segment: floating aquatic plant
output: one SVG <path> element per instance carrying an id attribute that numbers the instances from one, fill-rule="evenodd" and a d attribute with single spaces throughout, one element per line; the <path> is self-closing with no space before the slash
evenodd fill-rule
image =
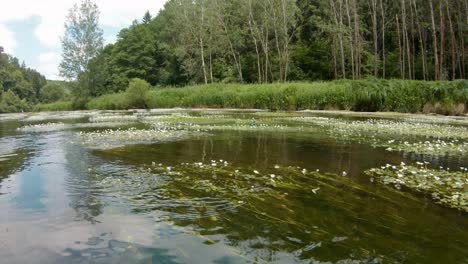
<path id="1" fill-rule="evenodd" d="M 131 115 L 111 114 L 106 114 L 104 115 L 99 115 L 90 117 L 90 122 L 98 123 L 101 122 L 121 122 L 119 123 L 128 122 L 136 122 L 139 120 L 139 116 L 137 115 Z"/>
<path id="2" fill-rule="evenodd" d="M 415 166 L 403 164 L 395 165 L 388 164 L 379 168 L 374 168 L 366 171 L 366 174 L 376 178 L 380 182 L 384 184 L 393 186 L 397 189 L 401 189 L 402 186 L 431 195 L 436 202 L 446 206 L 468 212 L 468 168 L 461 167 L 459 171 L 452 171 L 448 169 L 441 168 L 437 169 L 427 169 L 427 162 L 418 162 Z"/>
<path id="3" fill-rule="evenodd" d="M 170 141 L 180 140 L 188 138 L 192 133 L 185 131 L 162 129 L 144 129 L 140 130 L 133 127 L 125 130 L 121 129 L 111 130 L 113 129 L 108 129 L 103 131 L 93 132 L 80 132 L 78 138 L 78 142 L 88 147 L 101 149 L 121 147 L 122 146 L 134 144 L 147 144 Z"/>
<path id="4" fill-rule="evenodd" d="M 115 122 L 102 122 L 100 123 L 46 123 L 29 125 L 23 126 L 17 129 L 18 131 L 25 132 L 39 133 L 42 132 L 49 132 L 65 130 L 69 129 L 86 128 L 104 128 L 121 127 L 127 123 Z"/>
<path id="5" fill-rule="evenodd" d="M 70 125 L 62 123 L 44 123 L 42 124 L 36 124 L 23 126 L 17 129 L 18 131 L 25 132 L 49 132 L 62 130 L 70 127 Z"/>
<path id="6" fill-rule="evenodd" d="M 413 152 L 423 154 L 441 154 L 445 153 L 457 155 L 466 155 L 468 148 L 466 140 L 468 139 L 468 128 L 460 126 L 441 125 L 405 122 L 389 120 L 377 120 L 371 119 L 363 121 L 348 121 L 341 119 L 318 117 L 296 117 L 291 120 L 312 124 L 324 128 L 328 134 L 338 140 L 345 142 L 359 142 L 368 143 L 376 147 L 384 147 L 389 151 L 396 151 Z"/>
<path id="7" fill-rule="evenodd" d="M 24 117 L 23 121 L 30 122 L 36 121 L 57 120 L 61 120 L 78 119 L 101 114 L 101 112 L 97 111 L 67 111 L 63 112 L 44 112 L 29 114 L 25 119 Z"/>
<path id="8" fill-rule="evenodd" d="M 25 113 L 4 113 L 0 114 L 0 121 L 14 121 L 21 120 L 27 117 L 27 114 Z"/>
<path id="9" fill-rule="evenodd" d="M 436 140 L 426 141 L 422 142 L 422 141 L 411 143 L 407 141 L 398 141 L 392 140 L 385 142 L 376 143 L 375 145 L 381 147 L 386 147 L 386 151 L 394 151 L 413 152 L 421 154 L 442 154 L 446 153 L 453 154 L 464 155 L 468 154 L 468 142 L 462 142 L 458 139 L 446 140 L 448 141 L 438 139 Z"/>
<path id="10" fill-rule="evenodd" d="M 318 125 L 330 129 L 331 134 L 341 135 L 358 136 L 364 135 L 371 136 L 410 136 L 431 138 L 438 139 L 468 139 L 468 128 L 460 126 L 456 126 L 433 124 L 416 123 L 377 119 L 370 119 L 362 121 L 349 121 L 341 119 L 318 117 L 297 117 L 292 119 L 296 121 L 305 122 Z"/>

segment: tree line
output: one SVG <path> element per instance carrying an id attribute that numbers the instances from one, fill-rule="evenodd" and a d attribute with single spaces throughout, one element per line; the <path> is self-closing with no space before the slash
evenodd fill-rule
<path id="1" fill-rule="evenodd" d="M 131 26 L 121 30 L 115 43 L 104 47 L 89 62 L 81 73 L 87 79 L 87 86 L 93 87 L 88 94 L 95 96 L 126 89 L 131 78 L 140 78 L 155 86 L 179 86 L 188 84 L 221 82 L 262 83 L 305 80 L 361 79 L 366 77 L 429 80 L 450 80 L 466 78 L 467 70 L 466 46 L 468 33 L 468 0 L 244 0 L 169 0 L 154 19 L 148 11 L 141 20 L 135 20 Z"/>
<path id="2" fill-rule="evenodd" d="M 34 104 L 41 100 L 42 93 L 42 89 L 46 84 L 46 78 L 37 71 L 26 66 L 24 62 L 20 64 L 18 59 L 4 52 L 3 48 L 0 45 L 0 112 L 17 112 L 30 110 L 32 104 Z"/>

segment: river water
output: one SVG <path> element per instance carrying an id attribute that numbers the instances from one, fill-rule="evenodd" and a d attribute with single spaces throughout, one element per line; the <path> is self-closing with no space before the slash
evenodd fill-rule
<path id="1" fill-rule="evenodd" d="M 288 114 L 266 118 L 265 124 L 278 126 L 262 127 L 262 116 L 252 112 L 216 112 L 215 118 L 195 118 L 205 115 L 204 111 L 152 112 L 78 112 L 65 114 L 7 115 L 0 116 L 0 263 L 399 263 L 468 263 L 468 218 L 466 213 L 436 204 L 429 196 L 404 189 L 398 190 L 375 182 L 363 171 L 389 163 L 394 164 L 430 161 L 431 165 L 455 168 L 468 165 L 467 155 L 438 155 L 391 152 L 364 142 L 340 140 L 309 124 L 296 124 L 296 129 L 288 129 Z M 110 143 L 101 139 L 84 143 L 80 141 L 80 132 L 101 132 L 107 129 L 148 128 L 148 122 L 116 122 L 113 116 L 133 116 L 151 116 L 157 121 L 159 115 L 174 116 L 169 133 L 184 131 L 183 125 L 196 123 L 211 129 L 192 129 L 189 134 L 163 140 L 131 142 L 132 138 L 120 138 Z M 245 120 L 252 129 L 242 129 L 234 119 Z M 366 117 L 333 116 L 345 120 L 365 120 Z M 220 129 L 214 128 L 225 119 L 230 119 L 230 124 Z M 90 122 L 99 115 L 109 122 Z M 318 116 L 310 113 L 297 113 L 293 116 Z"/>

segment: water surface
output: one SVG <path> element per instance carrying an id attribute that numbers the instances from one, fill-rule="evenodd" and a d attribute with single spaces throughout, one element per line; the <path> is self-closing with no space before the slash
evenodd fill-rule
<path id="1" fill-rule="evenodd" d="M 468 219 L 466 213 L 435 204 L 428 196 L 405 189 L 400 190 L 371 181 L 363 171 L 390 163 L 429 161 L 432 167 L 449 167 L 454 170 L 468 165 L 467 155 L 436 155 L 389 151 L 365 142 L 343 140 L 332 136 L 316 125 L 288 120 L 292 116 L 318 116 L 314 113 L 274 114 L 270 116 L 251 112 L 170 112 L 77 112 L 69 118 L 63 114 L 49 114 L 46 118 L 26 116 L 16 119 L 0 116 L 0 258 L 5 263 L 329 263 L 468 263 Z M 79 133 L 121 128 L 148 129 L 157 125 L 159 115 L 175 117 L 170 123 L 174 131 L 191 131 L 187 135 L 148 142 L 130 142 L 120 139 L 122 144 L 103 147 L 103 140 L 91 144 L 81 144 Z M 119 116 L 121 123 L 108 119 L 109 123 L 89 122 L 94 116 Z M 29 125 L 50 123 L 64 123 L 56 129 L 42 127 L 18 129 Z M 346 120 L 364 120 L 368 117 L 334 116 Z M 193 126 L 214 126 L 224 124 L 224 129 L 202 127 L 198 132 Z M 123 116 L 139 116 L 134 120 L 124 120 Z M 244 121 L 251 129 L 238 125 Z M 262 127 L 262 123 L 279 127 Z"/>

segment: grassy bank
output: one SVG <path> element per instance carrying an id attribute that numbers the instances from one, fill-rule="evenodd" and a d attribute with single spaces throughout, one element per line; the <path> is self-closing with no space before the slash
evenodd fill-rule
<path id="1" fill-rule="evenodd" d="M 71 101 L 59 101 L 53 103 L 45 104 L 39 103 L 41 104 L 36 104 L 33 109 L 33 111 L 37 112 L 50 111 L 69 111 L 73 110 L 73 105 Z"/>
<path id="2" fill-rule="evenodd" d="M 425 113 L 434 113 L 450 115 L 460 115 L 467 112 L 468 98 L 468 81 L 436 82 L 396 80 L 381 80 L 370 79 L 355 81 L 344 80 L 327 82 L 272 84 L 216 84 L 189 86 L 182 88 L 162 88 L 150 89 L 144 96 L 144 102 L 140 107 L 155 108 L 169 108 L 180 107 L 193 108 L 197 107 L 222 108 L 250 108 L 276 110 L 324 110 L 381 111 L 412 113 L 420 112 Z M 135 107 L 128 99 L 129 93 L 117 93 L 94 98 L 86 105 L 90 109 L 125 109 Z"/>

